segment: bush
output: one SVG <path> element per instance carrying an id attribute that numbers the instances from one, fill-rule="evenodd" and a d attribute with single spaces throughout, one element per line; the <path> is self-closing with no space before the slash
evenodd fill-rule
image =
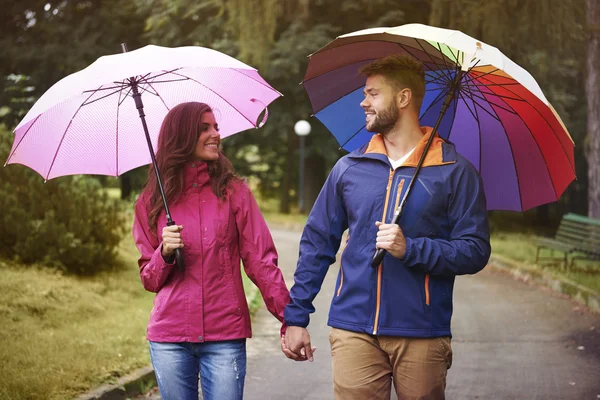
<path id="1" fill-rule="evenodd" d="M 26 263 L 38 263 L 63 269 L 76 274 L 90 274 L 111 268 L 114 264 L 117 247 L 125 233 L 125 217 L 121 203 L 115 199 L 110 199 L 103 190 L 98 180 L 88 176 L 75 176 L 58 178 L 45 183 L 42 177 L 27 167 L 15 164 L 0 168 L 0 247 L 0 255 Z M 5 128 L 0 125 L 0 160 L 7 160 L 14 136 Z"/>

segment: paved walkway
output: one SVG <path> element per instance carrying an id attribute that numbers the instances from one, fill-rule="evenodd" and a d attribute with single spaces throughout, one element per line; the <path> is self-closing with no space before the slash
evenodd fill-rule
<path id="1" fill-rule="evenodd" d="M 600 316 L 582 310 L 569 300 L 548 290 L 516 281 L 502 273 L 489 268 L 476 275 L 457 278 L 455 289 L 455 311 L 453 319 L 453 339 L 454 361 L 448 376 L 447 400 L 487 399 L 500 400 L 518 399 L 565 400 L 600 399 Z M 326 321 L 338 267 L 332 266 L 315 304 L 317 311 L 312 317 L 309 328 L 313 343 L 317 348 L 314 363 L 288 361 L 280 351 L 278 335 L 279 323 L 262 307 L 253 321 L 254 337 L 248 341 L 248 371 L 246 382 L 245 399 L 252 400 L 282 399 L 293 400 L 307 400 L 332 399 L 331 362 Z M 298 253 L 299 233 L 279 230 L 272 231 L 280 256 L 280 264 L 289 287 L 293 282 L 293 274 Z"/>

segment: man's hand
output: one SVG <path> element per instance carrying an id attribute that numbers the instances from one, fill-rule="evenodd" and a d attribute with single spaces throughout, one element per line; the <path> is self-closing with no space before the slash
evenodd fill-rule
<path id="1" fill-rule="evenodd" d="M 305 328 L 293 326 L 288 326 L 285 335 L 281 337 L 281 345 L 283 353 L 289 358 L 298 361 L 313 361 L 313 354 L 316 350 L 316 348 L 311 346 L 310 339 L 310 335 L 307 329 Z"/>
<path id="2" fill-rule="evenodd" d="M 380 228 L 377 234 L 376 244 L 377 248 L 384 249 L 388 251 L 393 256 L 400 259 L 404 257 L 406 250 L 406 240 L 400 227 L 396 224 L 384 224 L 378 221 L 375 224 Z"/>

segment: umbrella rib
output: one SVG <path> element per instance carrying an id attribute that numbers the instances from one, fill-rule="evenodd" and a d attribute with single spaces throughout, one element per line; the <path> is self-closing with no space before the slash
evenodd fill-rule
<path id="1" fill-rule="evenodd" d="M 529 104 L 540 116 L 547 124 L 550 129 L 554 134 L 555 137 L 559 144 L 559 146 L 562 150 L 565 156 L 571 167 L 574 174 L 575 174 L 575 166 L 571 162 L 568 156 L 564 147 L 561 143 L 557 133 L 545 117 L 536 107 L 521 96 L 508 88 L 504 89 L 524 100 L 526 104 Z M 514 114 L 518 115 L 522 122 L 526 125 L 526 124 L 522 117 L 517 113 Z M 553 184 L 553 189 L 556 191 Z M 560 198 L 557 195 L 556 199 Z M 509 103 L 506 105 L 510 107 Z M 540 153 L 543 154 L 540 149 Z M 548 171 L 551 177 L 549 170 Z M 536 141 L 537 144 L 537 138 Z M 539 148 L 539 143 L 538 146 Z M 545 161 L 545 156 L 544 159 Z M 546 165 L 547 167 L 547 162 Z"/>
<path id="2" fill-rule="evenodd" d="M 478 120 L 478 118 L 473 111 L 469 106 L 469 105 L 466 101 L 465 96 L 467 95 L 464 95 L 463 90 L 458 89 L 460 90 L 457 91 L 459 96 L 462 98 L 465 105 L 475 120 Z"/>
<path id="3" fill-rule="evenodd" d="M 502 120 L 498 117 L 496 118 L 502 127 L 507 142 L 510 149 L 515 173 L 515 176 L 517 183 L 519 198 L 519 204 L 520 210 L 523 210 L 523 206 L 522 191 L 519 182 L 518 175 L 518 171 L 515 158 L 513 147 L 509 139 L 507 134 L 507 130 Z M 479 171 L 481 171 L 482 150 L 481 139 L 481 134 L 479 138 L 481 143 L 479 143 L 480 149 L 480 166 Z M 480 123 L 478 118 L 477 122 L 481 133 Z M 475 108 L 476 114 L 477 112 L 477 108 Z M 488 110 L 483 109 L 486 111 Z"/>
<path id="4" fill-rule="evenodd" d="M 440 82 L 446 85 L 448 85 L 449 82 L 446 76 L 439 76 L 438 74 L 438 77 L 436 77 L 430 80 L 425 79 L 425 83 L 428 84 L 434 83 L 438 83 Z M 435 72 L 431 70 L 427 72 Z"/>
<path id="5" fill-rule="evenodd" d="M 447 92 L 447 90 L 443 90 L 443 88 L 438 95 L 434 99 L 427 108 L 421 115 L 420 118 L 428 112 L 434 104 L 438 103 L 441 99 L 441 98 L 446 96 Z"/>
<path id="6" fill-rule="evenodd" d="M 123 87 L 118 90 L 112 92 L 103 96 L 88 102 L 87 102 L 97 91 L 87 91 L 85 92 L 89 93 L 91 92 L 91 95 L 86 100 L 80 107 L 92 104 L 103 99 L 111 96 L 122 91 L 124 87 Z"/>
<path id="7" fill-rule="evenodd" d="M 438 51 L 443 55 L 445 55 L 444 54 L 441 47 L 440 42 L 436 42 Z M 453 56 L 455 57 L 455 61 L 454 59 L 455 64 L 458 64 L 458 55 L 456 55 L 456 57 L 448 45 L 448 48 Z M 443 57 L 443 59 L 445 66 L 449 69 L 450 69 L 448 63 L 447 65 L 445 58 L 447 57 Z M 421 45 L 420 45 L 421 47 L 423 46 Z"/>
<path id="8" fill-rule="evenodd" d="M 450 126 L 452 127 L 454 123 L 454 119 L 455 120 L 458 107 L 458 102 L 455 93 L 453 100 L 455 103 L 453 117 L 452 115 L 452 120 Z M 448 140 L 450 140 L 450 136 L 452 131 L 452 128 L 450 128 L 450 130 L 448 133 Z"/>
<path id="9" fill-rule="evenodd" d="M 4 165 L 6 168 L 6 166 L 10 160 L 17 150 L 21 143 L 27 135 L 33 126 L 41 116 L 43 114 L 39 114 L 28 128 L 12 151 Z"/>
<path id="10" fill-rule="evenodd" d="M 473 93 L 469 91 L 465 92 L 463 90 L 463 95 L 464 93 L 467 97 L 468 95 L 472 102 L 473 100 L 474 105 L 478 106 L 484 111 L 490 115 L 490 116 L 499 121 L 499 117 L 498 116 L 493 114 L 488 110 L 481 104 L 475 100 L 472 96 L 474 95 Z M 513 111 L 507 110 L 505 108 L 501 107 L 499 107 L 510 113 L 517 114 Z M 490 104 L 494 104 L 495 105 L 494 103 L 489 102 Z"/>
<path id="11" fill-rule="evenodd" d="M 283 94 L 274 88 L 265 83 L 258 80 L 253 77 L 246 74 L 235 68 L 230 69 L 238 73 L 247 77 L 252 80 L 269 89 L 270 90 L 274 91 L 280 95 L 281 96 L 283 96 Z"/>
<path id="12" fill-rule="evenodd" d="M 180 79 L 164 80 L 156 81 L 152 80 L 152 83 L 168 83 L 172 82 L 185 81 L 190 79 L 188 78 L 183 78 L 185 79 Z M 147 79 L 139 81 L 139 82 L 147 84 L 147 83 L 151 81 Z"/>
<path id="13" fill-rule="evenodd" d="M 504 110 L 510 113 L 516 114 L 518 113 L 511 108 L 511 109 L 506 108 L 489 100 L 484 97 L 478 95 L 474 93 L 470 92 L 470 95 L 477 98 L 482 100 L 488 103 Z M 476 103 L 477 103 L 474 99 L 472 100 Z"/>
<path id="14" fill-rule="evenodd" d="M 575 173 L 575 165 L 571 164 L 571 160 L 565 151 L 564 145 L 560 144 L 560 139 L 558 138 L 558 134 L 554 129 L 546 117 L 535 107 L 529 102 L 525 99 L 520 94 L 516 93 L 508 88 L 506 88 L 507 91 L 513 94 L 518 97 L 523 101 L 531 106 L 548 125 L 548 126 L 556 138 L 565 156 L 569 162 L 569 164 L 573 170 L 573 173 Z M 522 120 L 521 116 L 517 113 L 521 119 Z M 507 104 L 509 107 L 511 106 Z M 525 121 L 522 122 L 525 123 Z"/>
<path id="15" fill-rule="evenodd" d="M 126 94 L 122 99 L 119 104 L 119 106 L 122 104 L 129 95 L 129 94 L 132 90 L 132 87 L 129 87 L 129 89 Z"/>
<path id="16" fill-rule="evenodd" d="M 446 79 L 446 83 L 450 82 L 451 80 L 450 76 L 445 74 L 438 63 L 434 61 L 431 55 L 427 52 L 425 52 L 429 58 L 438 69 L 436 70 L 429 70 L 441 78 L 445 78 Z M 400 43 L 397 43 L 402 49 L 416 59 L 419 60 L 419 57 L 417 57 L 411 52 L 405 48 L 404 44 Z M 408 46 L 416 50 L 419 50 L 417 49 L 412 47 L 412 46 Z"/>
<path id="17" fill-rule="evenodd" d="M 249 120 L 247 116 L 241 112 L 226 99 L 218 93 L 211 88 L 192 78 L 188 77 L 191 81 L 195 82 L 204 87 L 216 95 L 224 101 L 240 114 L 253 126 L 256 127 L 255 123 Z M 171 72 L 172 74 L 184 77 L 186 77 L 187 76 L 183 75 L 173 72 Z"/>
<path id="18" fill-rule="evenodd" d="M 156 96 L 158 96 L 158 97 L 161 101 L 167 110 L 168 112 L 170 109 L 166 104 L 166 103 L 163 98 L 158 92 L 152 85 L 151 83 L 147 82 L 148 85 L 156 92 Z"/>
<path id="19" fill-rule="evenodd" d="M 91 90 L 86 90 L 81 93 L 88 93 L 97 92 L 105 90 L 116 89 L 121 89 L 126 86 L 128 85 L 126 84 L 118 86 L 113 86 L 107 87 Z M 112 83 L 116 83 L 118 82 L 114 82 Z"/>
<path id="20" fill-rule="evenodd" d="M 153 76 L 152 75 L 149 79 L 148 76 L 152 73 L 149 73 L 144 76 L 140 78 L 140 81 L 144 80 L 155 79 L 161 76 L 167 75 L 179 70 L 183 68 L 176 68 L 174 69 L 169 71 L 165 70 L 161 71 L 163 72 L 157 75 Z"/>
<path id="21" fill-rule="evenodd" d="M 497 68 L 491 71 L 489 71 L 480 75 L 475 75 L 479 72 L 475 71 L 475 72 L 470 71 L 476 66 L 474 66 L 469 69 L 467 76 L 473 76 L 473 79 L 476 78 L 478 79 L 488 75 L 493 74 L 498 71 L 501 71 L 501 69 Z M 501 76 L 507 79 L 508 79 L 517 83 L 519 82 L 515 79 L 509 76 Z M 473 74 L 474 74 L 474 75 L 470 75 Z"/>
<path id="22" fill-rule="evenodd" d="M 120 111 L 121 99 L 122 91 L 119 92 L 119 97 L 117 102 L 116 129 L 116 165 L 115 176 L 119 176 L 119 119 Z"/>
<path id="23" fill-rule="evenodd" d="M 359 60 L 355 61 L 351 64 L 340 65 L 334 69 L 331 69 L 324 72 L 318 74 L 314 76 L 309 79 L 303 81 L 302 83 L 316 78 L 335 70 L 345 66 L 351 65 L 359 62 L 364 61 L 375 60 L 381 57 L 371 58 L 363 60 Z M 387 40 L 370 40 L 364 41 L 359 43 L 374 43 L 378 42 L 385 43 L 389 43 L 398 45 L 404 48 L 403 45 L 398 42 Z M 318 53 L 321 55 L 325 53 L 330 50 L 336 49 L 340 49 L 344 47 L 353 45 L 359 42 L 353 42 L 351 43 L 347 43 L 331 49 L 329 49 L 320 54 L 319 51 L 314 53 L 309 56 L 309 61 L 311 56 L 315 55 Z M 415 50 L 419 50 L 411 46 L 407 44 L 407 46 Z M 419 58 L 413 55 L 413 57 L 419 59 Z M 404 50 L 408 52 L 405 48 Z"/>
<path id="24" fill-rule="evenodd" d="M 339 149 L 337 150 L 343 149 L 343 145 L 344 146 L 356 136 L 361 131 L 366 127 L 366 124 L 365 124 L 357 131 L 352 135 L 342 144 L 341 144 Z"/>
<path id="25" fill-rule="evenodd" d="M 444 65 L 449 72 L 451 69 L 449 65 L 447 64 L 446 59 L 447 58 L 443 52 L 442 53 L 441 47 L 437 41 L 438 47 L 438 51 L 440 52 L 442 60 L 444 63 Z M 423 52 L 425 52 L 436 66 L 441 67 L 441 65 L 438 65 L 424 48 L 421 43 L 417 38 L 414 38 L 416 42 L 419 46 Z M 448 74 L 447 77 L 451 82 L 452 78 L 450 74 Z"/>
<path id="26" fill-rule="evenodd" d="M 51 164 L 46 176 L 45 180 L 47 181 L 49 178 L 52 169 L 54 165 L 59 151 L 61 147 L 65 137 L 74 120 L 76 116 L 82 108 L 82 107 L 85 103 L 94 93 L 92 93 L 77 109 L 77 110 L 73 116 L 72 116 L 70 121 L 63 134 L 60 141 L 55 153 Z"/>
<path id="27" fill-rule="evenodd" d="M 138 84 L 138 88 L 143 92 L 151 94 L 158 97 L 158 94 L 154 88 L 147 83 L 149 82 L 146 82 L 140 85 L 139 82 Z M 141 85 L 147 85 L 151 87 L 154 91 L 150 90 L 147 88 Z"/>
<path id="28" fill-rule="evenodd" d="M 476 108 L 474 104 L 474 111 L 476 116 L 475 119 L 476 122 L 478 127 L 479 151 L 479 166 L 478 170 L 481 175 L 482 165 L 482 151 L 481 126 L 481 122 L 479 118 L 479 114 L 477 110 L 477 106 Z M 463 93 L 461 93 L 461 96 L 463 96 Z"/>
<path id="29" fill-rule="evenodd" d="M 545 167 L 551 182 L 552 189 L 557 200 L 559 197 L 555 187 L 552 179 L 552 175 L 550 171 L 544 154 L 537 139 L 519 113 L 515 112 L 513 108 L 513 114 L 516 115 L 527 128 L 535 142 L 537 146 L 539 152 L 541 156 L 544 161 Z M 561 145 L 556 133 L 546 119 L 546 122 L 552 131 L 555 135 L 556 139 L 559 143 L 559 147 L 565 152 L 565 150 L 563 146 Z M 541 117 L 545 119 L 543 115 L 535 107 L 528 102 L 526 103 L 531 105 L 532 108 L 536 110 Z M 512 92 L 510 89 L 505 89 L 508 91 L 520 97 L 517 93 Z M 568 157 L 565 153 L 565 156 L 570 165 L 570 161 Z M 522 197 L 521 200 L 521 209 L 523 208 L 522 203 Z M 507 106 L 512 108 L 512 106 L 507 103 Z M 499 123 L 502 123 L 501 119 Z M 516 165 L 515 170 L 516 172 Z M 513 156 L 514 159 L 514 153 Z"/>

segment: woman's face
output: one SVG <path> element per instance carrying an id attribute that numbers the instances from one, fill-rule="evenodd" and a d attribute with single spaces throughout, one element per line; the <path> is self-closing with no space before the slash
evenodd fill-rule
<path id="1" fill-rule="evenodd" d="M 200 135 L 198 139 L 194 153 L 195 158 L 202 161 L 214 161 L 218 159 L 219 155 L 220 135 L 218 131 L 219 130 L 218 125 L 212 112 L 206 112 L 202 115 L 201 120 L 202 125 Z"/>

